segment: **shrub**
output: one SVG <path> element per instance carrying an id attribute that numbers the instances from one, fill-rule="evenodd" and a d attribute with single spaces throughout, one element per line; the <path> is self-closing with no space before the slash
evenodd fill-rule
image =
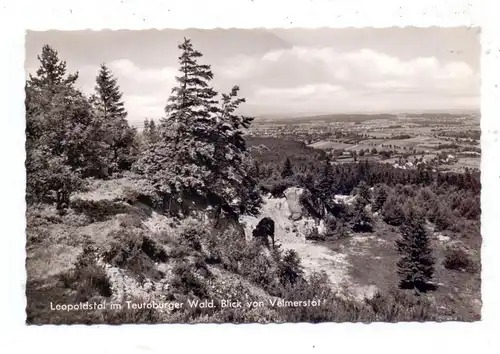
<path id="1" fill-rule="evenodd" d="M 76 292 L 76 301 L 88 301 L 97 296 L 110 297 L 112 293 L 110 281 L 103 268 L 97 265 L 95 260 L 96 256 L 96 251 L 91 247 L 86 247 L 78 259 L 74 269 L 66 273 L 60 274 L 60 279 L 66 288 L 70 288 Z"/>
<path id="2" fill-rule="evenodd" d="M 183 244 L 197 251 L 201 251 L 202 247 L 201 240 L 204 238 L 208 237 L 208 233 L 203 229 L 199 229 L 198 225 L 191 225 L 182 231 L 179 239 L 181 244 Z"/>
<path id="3" fill-rule="evenodd" d="M 258 241 L 254 240 L 247 242 L 243 234 L 241 234 L 237 228 L 229 228 L 221 232 L 212 232 L 204 242 L 206 246 L 205 255 L 205 259 L 207 263 L 219 263 L 225 269 L 248 278 L 250 281 L 263 287 L 267 290 L 274 291 L 278 282 L 276 268 L 276 260 L 266 252 L 267 248 L 263 247 Z"/>
<path id="4" fill-rule="evenodd" d="M 130 207 L 123 203 L 105 199 L 99 200 L 73 199 L 70 205 L 72 209 L 79 213 L 83 213 L 89 217 L 92 222 L 104 221 L 113 215 L 126 213 Z"/>
<path id="5" fill-rule="evenodd" d="M 206 285 L 200 278 L 196 276 L 193 270 L 194 266 L 189 264 L 185 262 L 180 262 L 175 265 L 173 271 L 172 270 L 174 276 L 171 283 L 172 286 L 175 291 L 179 292 L 183 295 L 189 296 L 192 295 L 202 299 L 208 298 L 208 290 Z"/>
<path id="6" fill-rule="evenodd" d="M 285 285 L 288 284 L 294 284 L 302 277 L 303 271 L 301 267 L 301 262 L 300 258 L 298 254 L 295 250 L 287 250 L 284 255 L 282 259 L 278 262 L 278 276 L 281 284 Z"/>
<path id="7" fill-rule="evenodd" d="M 389 322 L 412 321 L 427 321 L 436 320 L 438 312 L 426 298 L 422 296 L 418 296 L 403 291 L 393 290 L 383 296 L 380 292 L 370 299 L 366 299 L 365 302 L 372 315 L 371 321 Z"/>
<path id="8" fill-rule="evenodd" d="M 49 238 L 51 233 L 50 232 L 49 228 L 45 226 L 36 226 L 34 227 L 28 227 L 26 231 L 27 237 L 27 246 L 32 246 L 30 245 L 38 244 Z"/>
<path id="9" fill-rule="evenodd" d="M 334 233 L 336 239 L 344 239 L 350 237 L 350 234 L 348 228 L 343 222 L 339 222 L 336 227 Z"/>
<path id="10" fill-rule="evenodd" d="M 286 181 L 280 181 L 272 184 L 268 187 L 267 187 L 273 197 L 277 198 L 285 196 L 283 195 L 284 191 L 292 185 Z"/>
<path id="11" fill-rule="evenodd" d="M 133 228 L 139 228 L 143 225 L 142 221 L 141 216 L 135 213 L 129 213 L 127 214 L 121 214 L 117 216 L 118 223 L 120 227 L 124 229 Z"/>
<path id="12" fill-rule="evenodd" d="M 167 259 L 167 255 L 164 249 L 153 240 L 145 235 L 142 231 L 130 229 L 112 230 L 107 236 L 112 240 L 103 253 L 103 260 L 108 263 L 127 270 L 140 279 L 148 278 L 158 280 L 163 278 L 164 274 L 156 268 L 155 262 L 165 262 Z"/>
<path id="13" fill-rule="evenodd" d="M 79 213 L 74 211 L 71 207 L 65 211 L 67 212 L 62 216 L 62 222 L 66 225 L 75 226 L 77 227 L 89 225 L 92 221 L 90 217 L 88 215 Z"/>
<path id="14" fill-rule="evenodd" d="M 390 195 L 387 199 L 382 208 L 382 216 L 384 221 L 388 224 L 393 226 L 397 226 L 401 225 L 404 220 L 403 203 L 397 198 L 393 195 Z"/>
<path id="15" fill-rule="evenodd" d="M 357 198 L 355 202 L 353 213 L 353 217 L 351 221 L 352 227 L 353 232 L 369 232 L 373 231 L 373 221 L 371 217 L 366 210 L 364 202 L 362 199 Z"/>
<path id="16" fill-rule="evenodd" d="M 460 248 L 452 248 L 447 250 L 445 254 L 445 258 L 443 261 L 443 266 L 448 269 L 451 270 L 461 271 L 473 273 L 477 271 L 475 263 L 472 261 L 466 251 Z"/>

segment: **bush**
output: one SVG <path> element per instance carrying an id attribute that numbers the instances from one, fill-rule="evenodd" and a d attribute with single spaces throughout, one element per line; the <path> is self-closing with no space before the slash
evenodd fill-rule
<path id="1" fill-rule="evenodd" d="M 477 271 L 477 267 L 473 261 L 470 258 L 466 251 L 462 249 L 458 248 L 452 248 L 447 250 L 445 254 L 445 258 L 443 262 L 443 266 L 448 269 L 451 270 L 461 271 L 465 272 L 474 273 Z"/>
<path id="2" fill-rule="evenodd" d="M 123 194 L 123 200 L 132 205 L 138 202 L 149 206 L 155 208 L 161 206 L 162 200 L 151 183 L 144 179 L 142 179 L 137 176 L 130 174 L 131 176 L 127 179 L 130 183 L 124 187 Z"/>
<path id="3" fill-rule="evenodd" d="M 429 300 L 422 296 L 419 296 L 401 291 L 394 290 L 386 294 L 377 293 L 375 296 L 370 299 L 366 299 L 365 302 L 373 317 L 370 321 L 389 322 L 412 321 L 429 321 L 436 320 L 438 313 L 437 309 L 433 307 Z"/>
<path id="4" fill-rule="evenodd" d="M 148 278 L 158 280 L 163 278 L 164 274 L 156 268 L 155 262 L 163 262 L 167 261 L 167 255 L 164 249 L 153 240 L 145 235 L 141 230 L 125 229 L 111 231 L 108 236 L 111 240 L 110 244 L 105 250 L 103 254 L 103 260 L 108 263 L 127 270 L 140 279 Z"/>
<path id="5" fill-rule="evenodd" d="M 88 215 L 79 213 L 74 210 L 70 208 L 65 211 L 67 212 L 62 216 L 62 223 L 66 225 L 75 226 L 77 227 L 89 225 L 92 221 L 90 217 Z"/>
<path id="6" fill-rule="evenodd" d="M 90 247 L 86 247 L 78 259 L 74 269 L 66 273 L 60 274 L 60 279 L 66 288 L 73 289 L 76 293 L 76 301 L 89 301 L 93 298 L 98 296 L 109 297 L 112 295 L 111 286 L 110 282 L 103 268 L 96 264 L 96 251 Z"/>
<path id="7" fill-rule="evenodd" d="M 388 224 L 393 226 L 397 226 L 401 225 L 404 220 L 403 202 L 398 198 L 397 199 L 394 195 L 390 195 L 387 199 L 382 208 L 382 217 L 384 221 Z"/>
<path id="8" fill-rule="evenodd" d="M 278 276 L 281 284 L 286 285 L 290 284 L 294 284 L 303 276 L 303 271 L 301 266 L 301 262 L 300 258 L 298 254 L 295 250 L 287 250 L 282 258 L 278 264 Z"/>
<path id="9" fill-rule="evenodd" d="M 198 225 L 192 225 L 183 230 L 182 231 L 179 239 L 181 244 L 188 246 L 196 251 L 202 251 L 202 245 L 200 241 L 209 236 L 205 229 L 199 229 Z"/>
<path id="10" fill-rule="evenodd" d="M 231 227 L 218 233 L 216 229 L 210 234 L 204 242 L 205 246 L 204 255 L 207 263 L 219 263 L 224 269 L 241 275 L 248 278 L 252 282 L 271 292 L 276 291 L 276 287 L 279 282 L 277 272 L 277 261 L 273 255 L 268 253 L 267 248 L 263 247 L 258 241 L 254 240 L 247 242 L 244 236 L 237 227 Z"/>
<path id="11" fill-rule="evenodd" d="M 173 271 L 172 270 L 174 276 L 171 283 L 174 290 L 184 295 L 188 296 L 193 295 L 201 299 L 208 298 L 208 290 L 206 285 L 200 278 L 196 276 L 193 270 L 194 266 L 189 264 L 185 262 L 180 262 L 175 265 Z"/>
<path id="12" fill-rule="evenodd" d="M 130 207 L 123 203 L 105 199 L 99 200 L 73 199 L 70 205 L 73 210 L 80 213 L 87 215 L 91 222 L 96 222 L 103 221 L 114 215 L 127 213 Z"/>

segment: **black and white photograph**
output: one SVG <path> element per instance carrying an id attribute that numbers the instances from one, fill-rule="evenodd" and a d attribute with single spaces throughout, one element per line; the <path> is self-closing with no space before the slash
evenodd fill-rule
<path id="1" fill-rule="evenodd" d="M 480 27 L 451 27 L 190 29 L 27 31 L 25 39 L 26 195 L 26 325 L 64 324 L 127 324 L 415 322 L 473 322 L 481 320 L 481 122 Z"/>

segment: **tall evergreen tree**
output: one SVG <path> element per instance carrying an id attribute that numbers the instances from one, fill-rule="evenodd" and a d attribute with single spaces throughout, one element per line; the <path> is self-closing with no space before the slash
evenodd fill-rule
<path id="1" fill-rule="evenodd" d="M 281 176 L 284 180 L 285 179 L 292 177 L 294 175 L 294 171 L 293 166 L 289 157 L 287 157 L 284 162 L 283 165 L 281 172 Z"/>
<path id="2" fill-rule="evenodd" d="M 158 141 L 159 135 L 158 137 L 158 132 L 157 127 L 154 120 L 152 119 L 147 119 L 147 117 L 144 121 L 144 128 L 142 134 L 145 143 L 148 144 L 152 144 Z"/>
<path id="3" fill-rule="evenodd" d="M 333 197 L 336 191 L 336 189 L 334 177 L 330 158 L 328 156 L 324 161 L 323 165 L 320 170 L 316 181 L 315 190 L 315 194 L 319 196 L 323 201 L 329 202 Z"/>
<path id="4" fill-rule="evenodd" d="M 433 277 L 435 260 L 433 256 L 430 242 L 430 238 L 425 227 L 425 219 L 419 211 L 410 205 L 407 212 L 403 223 L 400 228 L 402 238 L 396 241 L 396 246 L 401 258 L 397 263 L 397 272 L 401 279 L 400 287 L 407 289 L 416 289 L 423 292 L 430 288 L 429 282 Z"/>
<path id="5" fill-rule="evenodd" d="M 385 184 L 384 185 L 380 185 L 375 188 L 373 208 L 373 211 L 379 211 L 382 207 L 386 201 L 388 196 L 387 187 Z"/>
<path id="6" fill-rule="evenodd" d="M 79 74 L 66 74 L 66 62 L 59 59 L 57 51 L 49 46 L 44 46 L 41 53 L 38 57 L 40 64 L 35 76 L 31 75 L 26 83 L 26 143 L 27 197 L 28 201 L 55 201 L 61 210 L 68 204 L 70 194 L 82 185 L 81 177 L 95 174 L 99 172 L 105 164 L 101 157 L 105 148 L 102 143 L 103 137 L 103 132 L 94 115 L 87 99 L 82 93 L 74 88 L 74 84 Z"/>
<path id="7" fill-rule="evenodd" d="M 371 217 L 366 210 L 366 200 L 363 198 L 357 198 L 354 204 L 354 208 L 352 220 L 352 230 L 356 232 L 371 232 L 373 229 L 373 222 Z"/>
<path id="8" fill-rule="evenodd" d="M 371 203 L 371 192 L 368 186 L 365 181 L 362 180 L 358 185 L 356 189 L 356 195 L 358 200 L 365 206 Z"/>
<path id="9" fill-rule="evenodd" d="M 126 118 L 127 114 L 117 80 L 105 64 L 101 64 L 99 72 L 96 78 L 95 94 L 92 101 L 94 106 L 102 120 L 107 133 L 106 138 L 110 150 L 109 173 L 121 170 L 129 169 L 134 159 L 134 149 L 133 145 L 136 132 L 132 127 L 130 127 Z"/>
<path id="10" fill-rule="evenodd" d="M 48 45 L 43 45 L 41 54 L 36 56 L 41 65 L 36 72 L 36 76 L 29 74 L 28 86 L 31 88 L 41 89 L 42 88 L 49 89 L 52 94 L 62 87 L 72 88 L 78 77 L 78 72 L 67 75 L 67 63 L 59 59 L 58 52 Z"/>
<path id="11" fill-rule="evenodd" d="M 178 84 L 172 91 L 165 109 L 166 117 L 161 122 L 158 141 L 152 144 L 137 164 L 137 169 L 146 175 L 153 183 L 159 192 L 163 194 L 171 209 L 173 204 L 186 213 L 195 204 L 201 205 L 212 204 L 220 215 L 223 210 L 236 213 L 245 207 L 244 200 L 252 195 L 251 200 L 255 200 L 255 181 L 247 176 L 247 157 L 246 146 L 241 130 L 249 126 L 251 119 L 234 113 L 244 99 L 238 97 L 238 87 L 233 88 L 230 94 L 223 95 L 221 103 L 217 99 L 217 93 L 210 85 L 213 75 L 209 65 L 199 64 L 198 59 L 203 55 L 194 49 L 190 39 L 186 39 L 178 46 L 181 51 L 179 74 L 176 78 Z"/>
<path id="12" fill-rule="evenodd" d="M 217 164 L 213 165 L 211 186 L 209 196 L 211 203 L 216 205 L 219 209 L 235 216 L 241 213 L 255 214 L 260 206 L 261 199 L 257 187 L 256 177 L 251 174 L 253 162 L 247 149 L 246 142 L 243 136 L 243 129 L 249 128 L 253 118 L 235 113 L 239 106 L 245 102 L 244 98 L 238 97 L 239 87 L 235 85 L 229 94 L 222 94 L 220 109 L 217 115 L 214 139 L 214 158 Z"/>

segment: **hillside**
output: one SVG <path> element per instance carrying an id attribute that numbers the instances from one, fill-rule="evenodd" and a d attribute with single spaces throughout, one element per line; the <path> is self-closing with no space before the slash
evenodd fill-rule
<path id="1" fill-rule="evenodd" d="M 229 323 L 446 321 L 450 320 L 475 321 L 480 319 L 481 184 L 479 171 L 442 172 L 426 163 L 407 164 L 402 160 L 388 165 L 353 153 L 364 136 L 359 129 L 370 120 L 389 116 L 339 115 L 334 125 L 341 131 L 324 132 L 323 125 L 279 127 L 260 126 L 265 137 L 250 131 L 254 118 L 237 113 L 247 98 L 241 96 L 239 84 L 224 92 L 218 92 L 213 84 L 214 73 L 188 37 L 178 44 L 179 76 L 165 104 L 165 117 L 159 122 L 145 118 L 141 132 L 129 125 L 124 95 L 111 67 L 101 64 L 95 77 L 94 93 L 87 94 L 78 89 L 78 72 L 70 73 L 65 62 L 51 45 L 44 45 L 39 56 L 40 68 L 26 80 L 26 212 L 27 324 Z M 339 150 L 327 152 L 306 145 L 326 139 L 330 133 L 354 145 L 350 160 L 337 163 L 345 153 Z M 389 151 L 369 152 L 390 159 Z M 456 139 L 470 137 L 456 132 Z M 397 138 L 410 139 L 408 134 Z"/>
<path id="2" fill-rule="evenodd" d="M 299 203 L 301 189 L 289 188 L 280 199 L 266 194 L 260 215 L 256 217 L 241 217 L 241 226 L 229 225 L 216 229 L 203 213 L 197 218 L 178 219 L 165 216 L 138 200 L 143 186 L 131 176 L 109 181 L 94 181 L 86 192 L 73 196 L 70 212 L 60 217 L 55 209 L 45 206 L 32 207 L 28 212 L 27 269 L 28 323 L 127 323 L 176 322 L 246 322 L 384 320 L 415 319 L 415 309 L 404 308 L 399 297 L 379 297 L 379 293 L 389 294 L 394 291 L 395 275 L 391 270 L 397 257 L 392 244 L 398 233 L 376 216 L 377 230 L 368 234 L 353 233 L 346 239 L 324 242 L 305 240 L 314 229 L 324 232 L 324 221 L 311 217 Z M 457 273 L 438 266 L 440 290 L 429 297 L 430 303 L 415 308 L 425 312 L 424 318 L 476 320 L 480 313 L 479 279 L 466 273 Z M 300 289 L 287 290 L 279 285 L 281 260 L 252 241 L 251 231 L 264 215 L 275 220 L 277 245 L 283 251 L 293 249 L 300 258 L 300 266 L 309 282 Z M 125 310 L 128 300 L 135 303 L 174 302 L 187 304 L 188 299 L 229 299 L 263 301 L 266 306 L 244 309 L 221 308 L 205 309 L 199 307 L 170 310 Z M 123 305 L 122 310 L 66 312 L 51 311 L 48 305 L 104 301 Z M 323 308 L 289 309 L 268 305 L 273 298 L 292 298 L 296 300 L 305 300 L 322 295 L 327 305 Z M 433 240 L 441 261 L 446 244 L 463 242 L 436 232 Z M 398 310 L 381 309 L 364 299 L 379 301 Z M 337 201 L 347 200 L 342 196 L 337 196 Z M 474 257 L 478 257 L 476 251 L 470 250 Z M 353 204 L 352 196 L 346 202 Z"/>

